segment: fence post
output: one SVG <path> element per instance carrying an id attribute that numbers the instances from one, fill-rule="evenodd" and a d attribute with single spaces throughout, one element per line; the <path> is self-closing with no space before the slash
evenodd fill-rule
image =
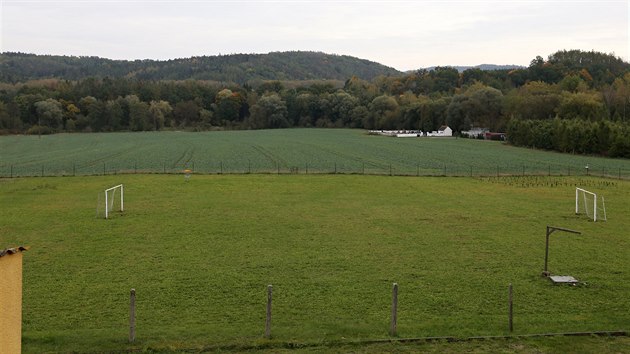
<path id="1" fill-rule="evenodd" d="M 163 162 L 163 174 L 167 173 L 165 171 L 165 162 Z"/>
<path id="2" fill-rule="evenodd" d="M 513 287 L 511 283 L 509 284 L 508 293 L 508 308 L 509 316 L 508 320 L 509 328 L 509 332 L 513 332 Z"/>
<path id="3" fill-rule="evenodd" d="M 390 335 L 392 336 L 396 336 L 397 332 L 397 316 L 398 294 L 398 285 L 397 283 L 393 283 L 392 294 L 392 301 L 391 316 Z"/>
<path id="4" fill-rule="evenodd" d="M 135 340 L 135 289 L 132 288 L 130 292 L 130 321 L 129 338 L 129 342 L 134 342 Z"/>
<path id="5" fill-rule="evenodd" d="M 248 174 L 251 174 L 251 160 L 248 159 Z"/>
<path id="6" fill-rule="evenodd" d="M 334 166 L 334 174 L 337 174 L 337 165 L 335 161 Z"/>
<path id="7" fill-rule="evenodd" d="M 220 161 L 220 174 L 223 174 L 223 163 L 224 162 Z"/>
<path id="8" fill-rule="evenodd" d="M 365 175 L 365 164 L 363 161 L 362 168 L 362 174 Z"/>
<path id="9" fill-rule="evenodd" d="M 10 178 L 14 177 L 13 176 L 13 165 L 11 165 L 10 168 Z"/>
<path id="10" fill-rule="evenodd" d="M 419 164 L 417 164 L 417 172 L 416 176 L 419 177 Z"/>
<path id="11" fill-rule="evenodd" d="M 446 173 L 447 169 L 446 164 L 444 166 L 444 176 L 446 176 L 447 172 Z"/>
<path id="12" fill-rule="evenodd" d="M 306 164 L 305 173 L 308 174 L 309 173 L 308 168 L 308 162 L 306 162 Z"/>
<path id="13" fill-rule="evenodd" d="M 272 304 L 272 285 L 268 285 L 267 290 L 268 299 L 267 297 L 266 319 L 265 336 L 268 339 L 272 338 L 271 337 L 271 326 Z"/>
<path id="14" fill-rule="evenodd" d="M 389 175 L 392 176 L 392 166 L 393 165 L 389 164 L 389 171 L 390 169 Z"/>

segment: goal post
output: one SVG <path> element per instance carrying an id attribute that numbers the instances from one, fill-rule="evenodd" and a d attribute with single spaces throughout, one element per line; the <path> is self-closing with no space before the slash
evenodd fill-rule
<path id="1" fill-rule="evenodd" d="M 603 196 L 599 196 L 599 199 L 597 194 L 581 188 L 576 187 L 575 198 L 575 213 L 580 214 L 584 213 L 595 222 L 599 219 L 605 221 L 607 220 L 606 214 L 605 203 Z"/>
<path id="2" fill-rule="evenodd" d="M 111 212 L 115 210 L 116 205 L 118 205 L 118 211 L 124 211 L 124 188 L 123 184 L 121 184 L 116 186 L 109 188 L 105 190 L 105 219 L 108 219 Z M 115 198 L 119 194 L 118 200 Z"/>

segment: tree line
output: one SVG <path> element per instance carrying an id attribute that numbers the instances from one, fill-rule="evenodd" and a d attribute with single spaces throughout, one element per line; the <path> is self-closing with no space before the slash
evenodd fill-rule
<path id="1" fill-rule="evenodd" d="M 90 77 L 77 80 L 49 79 L 15 83 L 0 83 L 0 132 L 42 134 L 61 132 L 142 131 L 172 129 L 202 130 L 225 129 L 256 129 L 302 127 L 335 127 L 339 128 L 436 130 L 442 125 L 448 125 L 457 133 L 477 126 L 507 133 L 509 141 L 515 145 L 578 153 L 595 153 L 613 156 L 630 157 L 626 141 L 630 141 L 630 66 L 614 56 L 595 52 L 559 51 L 546 60 L 536 57 L 527 68 L 485 71 L 473 68 L 461 72 L 451 67 L 439 67 L 393 76 L 381 76 L 368 80 L 354 76 L 344 81 L 257 81 L 242 84 L 195 80 L 146 80 L 122 77 Z"/>

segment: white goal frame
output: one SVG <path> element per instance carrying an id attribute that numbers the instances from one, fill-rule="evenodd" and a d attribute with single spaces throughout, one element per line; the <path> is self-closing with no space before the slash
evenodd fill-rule
<path id="1" fill-rule="evenodd" d="M 116 189 L 120 189 L 120 207 L 119 211 L 124 211 L 124 188 L 123 184 L 122 184 L 109 188 L 105 190 L 105 219 L 108 219 L 109 215 L 110 214 L 112 210 L 110 210 L 110 202 L 109 198 L 108 193 L 109 192 L 113 190 L 112 198 L 114 198 L 116 194 Z M 112 209 L 113 207 L 113 199 L 112 201 Z"/>
<path id="2" fill-rule="evenodd" d="M 587 204 L 586 196 L 587 194 L 593 196 L 593 220 L 595 223 L 598 219 L 598 198 L 597 194 L 586 190 L 581 188 L 576 187 L 575 198 L 575 215 L 580 214 L 579 206 L 580 194 L 581 191 L 582 196 L 584 207 L 587 208 L 586 202 Z M 603 196 L 600 196 L 601 200 L 601 206 L 603 213 L 603 221 L 607 220 L 605 205 L 605 202 Z M 599 219 L 602 220 L 601 214 Z"/>

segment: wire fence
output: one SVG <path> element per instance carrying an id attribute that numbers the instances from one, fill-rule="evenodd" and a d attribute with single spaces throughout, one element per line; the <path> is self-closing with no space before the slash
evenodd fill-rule
<path id="1" fill-rule="evenodd" d="M 541 165 L 489 165 L 454 165 L 433 163 L 403 164 L 399 163 L 381 164 L 362 162 L 348 163 L 326 162 L 306 162 L 297 164 L 277 163 L 263 163 L 250 161 L 190 161 L 184 164 L 130 162 L 115 162 L 88 163 L 76 162 L 64 164 L 38 164 L 0 165 L 0 178 L 71 176 L 89 176 L 127 174 L 182 174 L 187 172 L 194 174 L 332 174 L 355 175 L 404 176 L 437 176 L 460 177 L 517 176 L 590 176 L 620 179 L 630 179 L 630 168 L 599 166 L 588 167 L 582 166 L 553 164 Z"/>

